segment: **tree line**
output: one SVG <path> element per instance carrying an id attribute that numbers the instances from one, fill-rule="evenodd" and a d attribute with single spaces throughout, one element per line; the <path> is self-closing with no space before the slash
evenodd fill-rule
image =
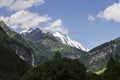
<path id="1" fill-rule="evenodd" d="M 119 60 L 120 58 L 118 57 L 115 58 L 111 57 L 110 58 L 107 64 L 105 72 L 100 75 L 98 75 L 92 72 L 87 72 L 87 68 L 85 67 L 83 63 L 82 63 L 78 60 L 76 59 L 62 58 L 60 53 L 58 52 L 57 51 L 53 59 L 46 62 L 40 65 L 35 67 L 30 70 L 23 76 L 22 80 L 120 80 L 120 64 Z"/>

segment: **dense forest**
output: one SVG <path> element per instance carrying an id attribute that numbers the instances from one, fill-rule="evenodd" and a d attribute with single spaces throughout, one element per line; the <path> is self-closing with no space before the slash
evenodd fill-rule
<path id="1" fill-rule="evenodd" d="M 105 72 L 98 75 L 92 72 L 88 72 L 85 66 L 80 61 L 76 59 L 62 58 L 59 52 L 57 52 L 52 60 L 46 62 L 40 65 L 33 68 L 29 71 L 23 76 L 22 80 L 120 80 L 120 63 L 118 59 L 120 58 L 117 56 L 114 58 L 111 56 L 107 64 Z"/>

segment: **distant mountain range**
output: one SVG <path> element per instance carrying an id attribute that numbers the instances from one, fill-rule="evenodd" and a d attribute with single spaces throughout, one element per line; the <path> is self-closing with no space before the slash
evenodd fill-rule
<path id="1" fill-rule="evenodd" d="M 56 51 L 60 51 L 60 52 L 63 57 L 67 57 L 73 59 L 78 59 L 85 64 L 88 69 L 88 71 L 93 71 L 95 72 L 100 70 L 104 68 L 105 68 L 106 64 L 108 60 L 111 55 L 113 56 L 120 55 L 120 38 L 118 38 L 109 42 L 103 44 L 97 47 L 90 50 L 82 46 L 82 44 L 78 43 L 79 42 L 73 40 L 68 36 L 62 35 L 62 34 L 58 32 L 52 33 L 47 32 L 45 33 L 41 30 L 38 28 L 34 29 L 30 29 L 24 30 L 19 33 L 17 33 L 8 27 L 7 26 L 4 22 L 1 21 L 0 23 L 0 27 L 4 30 L 5 34 L 7 35 L 9 39 L 8 40 L 10 49 L 15 53 L 22 59 L 30 64 L 34 66 L 34 65 L 38 65 L 46 61 L 47 60 L 52 59 Z M 0 35 L 1 37 L 1 33 Z"/>
<path id="2" fill-rule="evenodd" d="M 3 26 L 1 26 L 3 29 L 11 39 L 14 39 L 14 42 L 9 43 L 10 46 L 13 51 L 15 51 L 15 53 L 19 55 L 19 56 L 30 64 L 35 65 L 41 64 L 42 63 L 49 59 L 51 59 L 54 55 L 56 51 L 60 51 L 60 53 L 61 53 L 63 57 L 68 57 L 73 59 L 77 58 L 79 59 L 82 55 L 86 54 L 86 51 L 84 51 L 80 49 L 74 47 L 67 44 L 63 44 L 58 37 L 56 37 L 52 34 L 48 32 L 47 33 L 43 33 L 39 28 L 34 29 L 36 30 L 31 29 L 25 30 L 23 31 L 19 34 L 15 32 L 8 27 L 7 26 L 4 22 L 1 21 L 0 24 Z"/>
<path id="3" fill-rule="evenodd" d="M 41 63 L 41 61 L 43 62 L 44 60 L 52 58 L 52 57 L 56 51 L 60 51 L 63 56 L 65 57 L 74 58 L 72 59 L 79 58 L 83 55 L 87 53 L 85 52 L 89 50 L 88 49 L 83 47 L 80 43 L 77 42 L 72 40 L 68 37 L 61 34 L 57 32 L 54 34 L 47 32 L 48 33 L 43 33 L 43 31 L 38 28 L 34 29 L 30 29 L 24 30 L 20 32 L 21 37 L 27 38 L 28 39 L 32 41 L 34 45 L 34 46 L 30 46 L 32 47 L 35 54 L 36 56 L 37 54 L 37 59 L 39 59 L 35 62 L 37 62 L 37 64 Z M 37 47 L 34 47 L 35 45 Z M 29 46 L 32 44 L 28 45 Z"/>
<path id="4" fill-rule="evenodd" d="M 61 43 L 68 45 L 72 47 L 74 47 L 78 49 L 80 49 L 84 51 L 88 51 L 90 50 L 82 46 L 82 44 L 78 42 L 73 40 L 69 37 L 61 34 L 62 33 L 56 32 L 55 33 L 51 33 L 51 35 L 52 35 L 58 39 Z M 38 41 L 43 38 L 46 33 L 44 33 L 38 28 L 37 28 L 34 30 L 31 28 L 24 30 L 20 32 L 21 35 L 35 41 Z M 50 33 L 49 32 L 49 34 L 50 34 Z"/>

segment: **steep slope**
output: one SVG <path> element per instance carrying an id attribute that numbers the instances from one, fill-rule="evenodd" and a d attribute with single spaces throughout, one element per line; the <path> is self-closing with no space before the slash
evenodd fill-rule
<path id="1" fill-rule="evenodd" d="M 22 33 L 21 36 L 27 38 L 28 38 L 32 41 L 34 42 L 34 46 L 31 46 L 34 52 L 35 52 L 35 56 L 37 57 L 35 57 L 37 61 L 36 61 L 38 64 L 41 63 L 41 58 L 43 61 L 47 59 L 51 59 L 53 56 L 55 52 L 59 50 L 61 52 L 62 56 L 72 58 L 80 58 L 81 56 L 86 54 L 86 52 L 80 49 L 78 49 L 69 45 L 65 44 L 64 44 L 54 36 L 50 33 L 49 32 L 45 33 L 44 33 L 38 28 L 36 29 L 31 31 L 31 32 L 26 34 L 26 32 L 30 32 L 28 31 L 27 31 L 23 33 L 23 31 L 20 33 Z M 29 45 L 31 45 L 30 43 Z"/>
<path id="2" fill-rule="evenodd" d="M 32 39 L 30 40 L 36 41 L 40 40 L 44 35 L 44 33 L 42 33 L 42 31 L 38 28 L 37 28 L 34 30 L 30 28 L 31 29 L 24 30 L 20 32 L 21 35 L 26 37 L 27 38 Z"/>
<path id="3" fill-rule="evenodd" d="M 79 49 L 72 47 L 68 45 L 63 44 L 58 40 L 51 34 L 50 33 L 46 33 L 44 36 L 39 42 L 40 43 L 46 47 L 48 49 L 53 52 L 58 51 L 59 50 L 62 54 L 63 56 L 73 58 L 80 58 L 80 56 L 85 54 L 86 52 L 83 51 Z"/>
<path id="4" fill-rule="evenodd" d="M 15 39 L 16 35 L 18 37 L 20 37 L 18 33 L 14 32 L 13 30 L 8 27 L 7 26 L 3 21 L 0 21 L 0 26 L 4 31 L 9 38 L 8 41 L 8 43 L 11 49 L 24 60 L 28 62 L 30 64 L 35 64 L 33 62 L 34 54 L 33 56 L 33 51 L 30 47 L 25 45 L 19 41 Z"/>
<path id="5" fill-rule="evenodd" d="M 42 44 L 39 43 L 38 45 L 38 42 L 36 42 L 22 36 L 15 32 L 11 29 L 2 21 L 0 21 L 0 25 L 1 27 L 9 38 L 8 41 L 8 43 L 10 47 L 16 54 L 20 56 L 20 58 L 28 62 L 29 64 L 36 65 L 46 61 L 47 60 L 49 59 L 47 58 L 51 58 L 51 54 L 53 55 L 47 48 L 46 50 L 46 46 L 45 48 Z"/>
<path id="6" fill-rule="evenodd" d="M 118 38 L 109 42 L 107 42 L 97 47 L 96 47 L 88 52 L 87 59 L 88 57 L 88 63 L 89 69 L 95 71 L 105 68 L 107 62 L 110 56 L 113 56 L 120 55 L 120 38 Z"/>
<path id="7" fill-rule="evenodd" d="M 0 80 L 20 80 L 22 76 L 23 76 L 25 72 L 31 68 L 31 64 L 30 66 L 27 62 L 24 61 L 17 55 L 16 54 L 10 47 L 9 44 L 9 38 L 5 31 L 1 28 L 1 24 L 0 27 Z"/>
<path id="8" fill-rule="evenodd" d="M 34 30 L 31 28 L 29 28 L 20 32 L 21 35 L 25 35 L 25 36 Z"/>
<path id="9" fill-rule="evenodd" d="M 74 47 L 78 49 L 80 49 L 84 51 L 88 51 L 87 52 L 90 50 L 82 46 L 83 45 L 78 42 L 71 39 L 70 37 L 66 36 L 63 35 L 58 32 L 55 32 L 53 35 L 56 37 L 58 37 L 56 38 L 64 44 L 66 44 L 70 46 Z"/>
<path id="10" fill-rule="evenodd" d="M 83 45 L 78 42 L 71 39 L 70 37 L 66 36 L 63 35 L 58 32 L 54 32 L 56 33 L 50 34 L 52 35 L 58 40 L 64 44 L 68 45 L 72 47 L 74 47 L 78 49 L 80 49 L 84 51 L 88 51 L 90 50 L 82 46 Z M 49 33 L 44 33 L 38 28 L 37 28 L 34 30 L 30 28 L 31 29 L 24 30 L 20 32 L 21 35 L 26 37 L 27 38 L 32 39 L 30 40 L 38 41 L 43 38 L 46 34 L 47 34 Z"/>
<path id="11" fill-rule="evenodd" d="M 20 35 L 12 30 L 8 27 L 7 28 L 7 24 L 6 26 L 5 23 L 1 21 L 0 23 L 1 27 L 2 27 L 9 37 L 10 38 L 9 41 L 10 48 L 18 55 L 24 60 L 33 65 L 37 65 L 42 63 L 49 59 L 51 59 L 54 55 L 55 52 L 59 50 L 63 56 L 63 57 L 76 58 L 80 58 L 81 56 L 86 54 L 86 52 L 81 50 L 62 43 L 55 37 L 52 34 L 48 33 L 44 33 L 38 28 L 34 30 L 30 29 L 29 29 L 20 33 L 22 34 Z M 26 34 L 23 34 L 24 33 Z"/>

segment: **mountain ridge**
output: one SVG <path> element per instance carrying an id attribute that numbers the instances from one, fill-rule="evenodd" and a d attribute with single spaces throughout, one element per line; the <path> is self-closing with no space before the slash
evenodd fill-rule
<path id="1" fill-rule="evenodd" d="M 24 60 L 33 65 L 38 65 L 44 62 L 49 59 L 53 59 L 52 58 L 54 55 L 56 51 L 60 51 L 62 56 L 64 57 L 68 57 L 73 59 L 77 59 L 81 57 L 81 56 L 86 54 L 86 52 L 81 50 L 62 43 L 55 37 L 50 33 L 49 32 L 45 33 L 41 33 L 43 32 L 41 30 L 37 28 L 38 29 L 34 29 L 36 30 L 32 32 L 30 31 L 31 33 L 28 32 L 29 35 L 30 33 L 30 36 L 28 38 L 21 34 L 21 35 L 17 33 L 8 27 L 4 22 L 0 22 L 0 23 L 2 27 L 6 33 L 9 32 L 8 35 L 12 41 L 9 42 L 10 46 L 11 47 L 13 51 L 15 51 L 17 55 L 19 55 L 20 58 Z M 42 34 L 44 35 L 39 35 Z M 25 35 L 27 35 L 26 33 Z M 37 33 L 37 37 L 36 35 Z M 35 38 L 32 38 L 33 37 Z M 33 39 L 30 39 L 31 38 Z"/>
<path id="2" fill-rule="evenodd" d="M 63 44 L 65 44 L 69 45 L 78 49 L 80 49 L 87 52 L 89 51 L 89 49 L 84 47 L 82 44 L 76 41 L 72 40 L 69 36 L 65 36 L 59 33 L 60 32 L 55 32 L 53 35 L 59 39 Z"/>
<path id="3" fill-rule="evenodd" d="M 3 29 L 1 22 L 0 23 L 0 80 L 20 80 L 21 78 L 27 70 L 29 70 L 32 66 L 18 56 L 15 52 L 15 51 L 12 50 L 9 44 L 10 38 L 8 35 Z"/>
<path id="4" fill-rule="evenodd" d="M 114 56 L 120 56 L 120 37 L 117 38 L 108 42 L 102 44 L 94 48 L 89 51 L 87 57 L 88 55 L 87 59 L 88 57 L 88 63 L 86 64 L 90 64 L 86 66 L 89 66 L 89 69 L 94 71 L 103 70 L 101 69 L 106 68 L 106 64 L 109 59 L 110 56 L 116 57 Z"/>
<path id="5" fill-rule="evenodd" d="M 28 30 L 26 35 L 26 32 L 22 33 L 24 32 L 20 32 L 23 34 L 20 34 L 21 36 L 29 39 L 33 41 L 35 44 L 34 46 L 30 46 L 35 50 L 33 50 L 36 56 L 37 55 L 39 55 L 39 57 L 37 56 L 37 58 L 41 60 L 40 58 L 42 54 L 42 58 L 46 58 L 48 59 L 52 58 L 54 54 L 56 51 L 60 51 L 62 55 L 62 56 L 71 58 L 75 59 L 76 58 L 81 58 L 79 57 L 86 54 L 86 51 L 84 51 L 80 49 L 73 47 L 69 45 L 64 44 L 60 41 L 52 34 L 49 32 L 44 33 L 43 31 L 38 28 L 37 28 L 29 32 Z M 31 44 L 30 42 L 29 47 Z M 37 50 L 35 49 L 36 47 L 37 49 Z M 40 53 L 39 51 L 40 49 Z M 47 53 L 46 51 L 47 49 Z M 39 64 L 39 61 L 38 62 Z"/>
<path id="6" fill-rule="evenodd" d="M 21 36 L 17 33 L 11 29 L 2 21 L 0 21 L 0 26 L 4 31 L 5 33 L 8 37 L 8 42 L 9 46 L 12 50 L 13 51 L 22 59 L 26 61 L 30 64 L 33 64 L 33 60 L 32 62 L 33 58 L 32 60 L 33 56 L 33 52 L 32 49 L 28 46 L 25 45 L 17 40 L 16 37 L 20 38 Z"/>
<path id="7" fill-rule="evenodd" d="M 29 55 L 27 55 L 30 60 L 33 61 L 34 65 L 38 65 L 46 61 L 47 60 L 52 59 L 53 56 L 56 51 L 60 51 L 61 55 L 64 57 L 66 57 L 74 59 L 78 59 L 86 65 L 88 69 L 88 71 L 92 71 L 95 72 L 100 70 L 101 69 L 105 68 L 106 64 L 108 60 L 111 55 L 115 56 L 116 55 L 120 55 L 120 38 L 118 38 L 109 42 L 103 43 L 103 44 L 96 47 L 87 52 L 68 45 L 62 43 L 59 38 L 61 37 L 61 35 L 60 33 L 60 37 L 56 37 L 59 35 L 54 35 L 48 32 L 46 33 L 44 33 L 38 28 L 29 32 L 28 30 L 27 35 L 25 32 L 25 35 L 23 34 L 20 35 L 20 34 L 13 32 L 12 34 L 8 29 L 7 31 L 5 27 L 5 31 L 10 34 L 7 36 L 9 36 L 14 39 L 21 44 L 26 47 L 27 47 L 28 51 L 30 49 L 31 51 L 31 48 L 33 53 L 34 59 L 30 58 Z M 63 38 L 62 39 L 66 38 L 66 37 L 62 35 Z M 19 52 L 20 52 L 19 48 L 20 48 L 19 46 L 18 51 Z M 29 61 L 26 57 L 25 59 Z M 26 56 L 22 56 L 23 58 Z M 66 41 L 65 41 L 66 43 L 68 42 Z M 13 50 L 15 50 L 14 47 Z"/>
<path id="8" fill-rule="evenodd" d="M 83 45 L 82 47 L 82 44 L 78 42 L 73 40 L 68 36 L 62 35 L 61 33 L 57 32 L 53 33 L 50 33 L 52 35 L 58 39 L 58 40 L 64 44 L 68 45 L 72 47 L 74 47 L 78 49 L 80 49 L 87 52 L 89 51 L 89 49 L 84 47 Z M 34 30 L 32 29 L 27 29 L 20 32 L 20 34 L 24 36 L 33 40 L 34 40 L 35 37 L 31 38 L 32 34 L 31 36 L 31 33 L 36 32 L 38 32 L 36 30 L 40 31 L 39 32 L 39 33 L 35 35 L 41 35 L 42 38 L 44 34 L 45 35 L 47 33 L 42 33 L 44 32 L 38 28 L 35 29 Z M 41 38 L 37 39 L 38 40 Z M 46 32 L 48 33 L 50 32 Z M 36 40 L 35 39 L 35 41 L 36 41 Z"/>

